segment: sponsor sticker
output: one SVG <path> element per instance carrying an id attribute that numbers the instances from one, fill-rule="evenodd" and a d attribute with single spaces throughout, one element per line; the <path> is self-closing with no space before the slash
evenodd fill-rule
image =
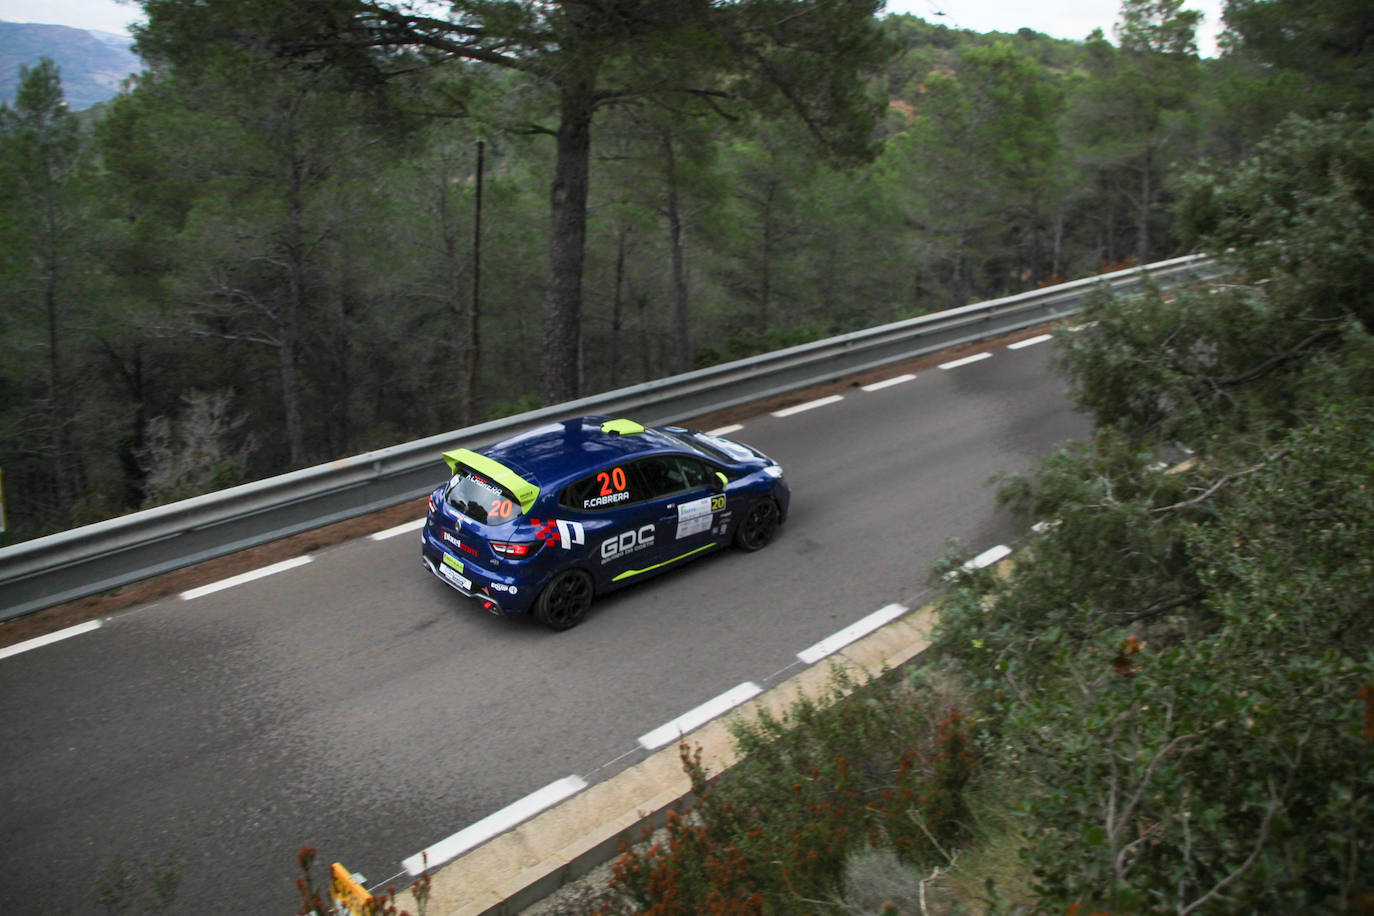
<path id="1" fill-rule="evenodd" d="M 678 507 L 678 520 L 676 537 L 680 539 L 700 533 L 711 528 L 713 500 L 717 497 L 707 496 L 698 499 L 680 503 Z"/>
<path id="2" fill-rule="evenodd" d="M 585 530 L 583 524 L 579 522 L 559 519 L 531 519 L 530 522 L 533 527 L 536 538 L 541 541 L 552 541 L 557 543 L 564 549 L 570 549 L 574 546 L 585 544 Z"/>
<path id="3" fill-rule="evenodd" d="M 600 554 L 603 564 L 637 552 L 652 546 L 655 538 L 655 526 L 651 523 L 643 526 L 636 530 L 631 530 L 605 539 L 600 546 Z"/>
<path id="4" fill-rule="evenodd" d="M 471 590 L 472 584 L 471 580 L 465 577 L 447 565 L 441 565 L 438 569 L 442 577 L 451 582 L 458 585 L 465 590 Z"/>

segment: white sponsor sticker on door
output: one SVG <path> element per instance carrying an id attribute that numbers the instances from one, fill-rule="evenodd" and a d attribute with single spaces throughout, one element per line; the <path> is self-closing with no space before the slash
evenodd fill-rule
<path id="1" fill-rule="evenodd" d="M 712 511 L 712 496 L 708 496 L 679 504 L 678 509 L 678 522 L 676 538 L 681 539 L 707 530 L 711 527 Z"/>

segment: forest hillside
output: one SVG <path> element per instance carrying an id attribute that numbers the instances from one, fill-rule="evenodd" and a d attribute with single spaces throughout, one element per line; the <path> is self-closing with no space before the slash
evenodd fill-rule
<path id="1" fill-rule="evenodd" d="M 317 0 L 283 7 L 218 0 L 146 0 L 136 46 L 148 68 L 110 104 L 79 120 L 66 105 L 66 74 L 49 61 L 25 69 L 14 100 L 0 108 L 0 458 L 8 543 L 526 409 L 758 352 L 1179 253 L 1193 245 L 1174 217 L 1186 174 L 1202 161 L 1233 169 L 1290 113 L 1320 116 L 1370 97 L 1363 45 L 1330 43 L 1359 5 L 1328 0 L 1303 6 L 1308 32 L 1275 29 L 1291 2 L 1232 2 L 1227 54 L 1213 61 L 1196 57 L 1194 15 L 1174 0 L 1126 0 L 1115 34 L 1072 43 L 1029 32 L 984 35 L 951 30 L 911 16 L 877 16 L 878 3 L 608 4 L 583 17 L 559 9 L 479 1 L 457 3 L 452 21 L 402 15 L 384 3 Z"/>

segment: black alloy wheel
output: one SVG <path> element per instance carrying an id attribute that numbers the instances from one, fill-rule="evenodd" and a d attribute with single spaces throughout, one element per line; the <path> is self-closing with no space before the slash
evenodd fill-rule
<path id="1" fill-rule="evenodd" d="M 536 600 L 534 610 L 536 619 L 554 630 L 565 630 L 577 625 L 585 616 L 593 599 L 593 584 L 590 576 L 582 570 L 570 569 L 558 573 L 548 584 Z"/>
<path id="2" fill-rule="evenodd" d="M 751 505 L 736 529 L 735 545 L 746 551 L 755 551 L 763 548 L 772 540 L 780 524 L 780 514 L 776 503 L 772 498 L 766 497 Z"/>

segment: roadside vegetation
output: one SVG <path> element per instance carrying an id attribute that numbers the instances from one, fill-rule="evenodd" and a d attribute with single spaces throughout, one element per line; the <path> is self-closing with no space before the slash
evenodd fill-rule
<path id="1" fill-rule="evenodd" d="M 744 762 L 710 785 L 684 755 L 700 796 L 689 815 L 670 822 L 667 839 L 625 851 L 601 912 L 667 914 L 944 913 L 1368 913 L 1374 907 L 1374 385 L 1374 124 L 1341 114 L 1284 120 L 1239 167 L 1204 169 L 1183 181 L 1176 230 L 1208 251 L 1226 252 L 1230 272 L 1217 284 L 1130 299 L 1099 297 L 1060 343 L 1059 364 L 1098 430 L 1091 442 L 1064 447 L 1027 478 L 1004 480 L 1001 495 L 1024 524 L 1022 547 L 1009 570 L 968 570 L 956 549 L 932 574 L 955 579 L 940 600 L 936 661 L 824 707 L 800 704 L 783 724 L 764 720 L 738 728 Z"/>

